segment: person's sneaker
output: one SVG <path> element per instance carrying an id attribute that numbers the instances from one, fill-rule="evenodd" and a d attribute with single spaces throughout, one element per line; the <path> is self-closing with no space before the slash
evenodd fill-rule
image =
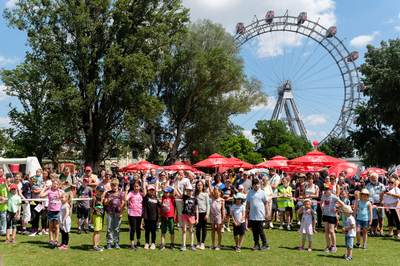
<path id="1" fill-rule="evenodd" d="M 95 252 L 101 252 L 104 250 L 102 249 L 101 249 L 97 246 L 93 248 L 92 251 Z"/>
<path id="2" fill-rule="evenodd" d="M 330 250 L 331 248 L 327 246 L 324 250 L 324 252 L 330 252 Z"/>
<path id="3" fill-rule="evenodd" d="M 93 225 L 89 225 L 89 227 L 92 231 L 94 229 Z"/>
<path id="4" fill-rule="evenodd" d="M 131 245 L 129 249 L 135 251 L 136 251 L 136 247 L 133 245 Z"/>
<path id="5" fill-rule="evenodd" d="M 25 230 L 21 232 L 21 235 L 30 235 L 30 232 L 26 230 Z M 40 231 L 39 234 L 41 233 Z"/>
<path id="6" fill-rule="evenodd" d="M 89 229 L 85 229 L 85 234 L 89 234 L 90 233 Z"/>
<path id="7" fill-rule="evenodd" d="M 367 250 L 367 245 L 363 245 L 363 249 L 366 250 Z"/>
<path id="8" fill-rule="evenodd" d="M 175 248 L 173 243 L 171 243 L 170 246 L 170 250 L 174 250 Z"/>
<path id="9" fill-rule="evenodd" d="M 154 243 L 152 243 L 149 249 L 152 250 L 156 249 L 156 247 Z"/>
<path id="10" fill-rule="evenodd" d="M 51 239 L 48 244 L 48 246 L 53 246 L 53 241 Z"/>
<path id="11" fill-rule="evenodd" d="M 107 244 L 107 245 L 105 249 L 107 250 L 111 250 L 112 249 L 111 244 Z"/>
<path id="12" fill-rule="evenodd" d="M 280 225 L 279 230 L 283 230 L 283 226 L 281 226 Z"/>
<path id="13" fill-rule="evenodd" d="M 181 249 L 179 250 L 181 251 L 185 251 L 186 249 L 186 245 L 182 245 Z"/>
<path id="14" fill-rule="evenodd" d="M 161 250 L 165 249 L 165 245 L 163 244 L 161 244 L 158 249 Z"/>
<path id="15" fill-rule="evenodd" d="M 330 250 L 332 252 L 336 252 L 337 250 L 336 246 L 332 246 Z"/>
<path id="16" fill-rule="evenodd" d="M 49 231 L 47 229 L 44 233 L 45 235 L 49 235 Z"/>
<path id="17" fill-rule="evenodd" d="M 15 244 L 16 243 L 17 243 L 13 237 L 11 240 L 11 243 Z"/>
<path id="18" fill-rule="evenodd" d="M 201 243 L 199 248 L 200 250 L 204 250 L 205 248 L 204 243 Z"/>
<path id="19" fill-rule="evenodd" d="M 357 244 L 353 245 L 353 248 L 359 248 L 360 247 L 360 243 L 355 243 Z"/>
<path id="20" fill-rule="evenodd" d="M 271 221 L 269 225 L 272 229 L 274 226 L 272 222 Z"/>
<path id="21" fill-rule="evenodd" d="M 147 250 L 149 249 L 149 244 L 147 242 L 144 246 L 144 249 Z"/>
<path id="22" fill-rule="evenodd" d="M 160 231 L 160 227 L 157 227 L 156 231 L 159 232 Z"/>
<path id="23" fill-rule="evenodd" d="M 308 248 L 308 251 L 312 251 L 312 247 L 310 245 Z"/>
<path id="24" fill-rule="evenodd" d="M 228 226 L 226 229 L 227 232 L 231 232 L 230 228 Z"/>
<path id="25" fill-rule="evenodd" d="M 120 250 L 120 247 L 118 243 L 115 243 L 114 248 L 118 250 L 119 248 Z"/>
<path id="26" fill-rule="evenodd" d="M 259 245 L 255 245 L 252 249 L 253 251 L 260 250 L 260 246 Z"/>
<path id="27" fill-rule="evenodd" d="M 100 245 L 97 245 L 98 248 L 103 249 L 104 249 L 104 247 Z"/>
<path id="28" fill-rule="evenodd" d="M 298 248 L 298 250 L 304 250 L 305 249 L 304 246 L 300 246 L 302 247 Z"/>
<path id="29" fill-rule="evenodd" d="M 196 249 L 194 245 L 190 245 L 190 250 L 192 251 L 196 251 Z"/>
<path id="30" fill-rule="evenodd" d="M 68 246 L 64 245 L 60 245 L 62 246 L 58 247 L 59 250 L 64 250 L 68 249 Z"/>
<path id="31" fill-rule="evenodd" d="M 290 231 L 291 231 L 291 227 L 289 226 L 287 226 L 287 230 Z"/>
<path id="32" fill-rule="evenodd" d="M 37 233 L 39 231 L 38 228 L 34 228 L 31 233 Z"/>
<path id="33" fill-rule="evenodd" d="M 56 240 L 55 242 L 54 240 L 53 246 L 58 246 L 59 244 L 60 243 Z"/>
<path id="34" fill-rule="evenodd" d="M 199 249 L 201 245 L 201 243 L 199 241 L 197 245 L 196 244 L 196 249 Z"/>
<path id="35" fill-rule="evenodd" d="M 250 229 L 249 228 L 245 228 L 246 231 L 250 231 Z"/>
<path id="36" fill-rule="evenodd" d="M 10 243 L 9 239 L 6 239 L 4 242 L 4 244 L 6 244 Z"/>
<path id="37" fill-rule="evenodd" d="M 224 227 L 221 228 L 221 233 L 224 233 Z"/>
<path id="38" fill-rule="evenodd" d="M 141 247 L 141 243 L 139 242 L 137 242 L 136 247 L 138 249 L 142 248 Z"/>
<path id="39" fill-rule="evenodd" d="M 237 247 L 236 250 L 236 252 L 241 252 L 241 248 L 239 247 Z"/>
<path id="40" fill-rule="evenodd" d="M 77 232 L 77 234 L 81 234 L 82 233 L 82 229 L 80 227 Z"/>
<path id="41" fill-rule="evenodd" d="M 268 250 L 270 248 L 268 244 L 267 243 L 263 245 L 260 249 L 261 250 Z"/>
<path id="42" fill-rule="evenodd" d="M 182 227 L 180 227 L 179 226 L 178 231 L 182 231 Z"/>

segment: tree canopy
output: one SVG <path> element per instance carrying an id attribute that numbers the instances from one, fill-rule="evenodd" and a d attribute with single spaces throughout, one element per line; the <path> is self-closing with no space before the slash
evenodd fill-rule
<path id="1" fill-rule="evenodd" d="M 318 150 L 325 153 L 327 155 L 332 156 L 338 158 L 344 158 L 353 157 L 354 155 L 354 147 L 352 143 L 348 138 L 341 137 L 343 138 L 330 137 L 323 143 L 318 147 Z"/>

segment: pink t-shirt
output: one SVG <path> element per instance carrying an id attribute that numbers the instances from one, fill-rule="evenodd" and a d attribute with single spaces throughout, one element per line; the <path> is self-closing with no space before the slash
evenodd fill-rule
<path id="1" fill-rule="evenodd" d="M 128 193 L 128 203 L 129 201 L 128 208 L 128 216 L 142 217 L 143 201 L 143 193 L 137 193 L 134 191 L 132 191 Z"/>
<path id="2" fill-rule="evenodd" d="M 60 211 L 60 209 L 62 205 L 62 203 L 58 194 L 57 190 L 51 189 L 49 190 L 48 191 L 48 197 L 49 201 L 48 208 L 49 211 Z M 62 190 L 60 190 L 60 195 L 65 192 Z"/>

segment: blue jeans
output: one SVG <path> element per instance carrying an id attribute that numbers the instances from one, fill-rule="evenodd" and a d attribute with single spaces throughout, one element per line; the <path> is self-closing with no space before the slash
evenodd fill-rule
<path id="1" fill-rule="evenodd" d="M 353 249 L 354 237 L 345 236 L 345 244 L 347 248 L 352 249 Z"/>
<path id="2" fill-rule="evenodd" d="M 312 205 L 311 208 L 312 210 L 316 212 L 317 210 L 318 204 L 314 204 L 316 205 Z M 316 215 L 314 214 L 312 214 L 312 221 L 315 221 L 316 219 Z"/>
<path id="3" fill-rule="evenodd" d="M 107 244 L 111 244 L 113 241 L 115 245 L 116 244 L 119 242 L 119 235 L 121 222 L 121 218 L 118 218 L 119 214 L 119 213 L 112 214 L 108 213 L 106 214 L 107 226 L 107 234 L 106 238 L 107 240 Z"/>
<path id="4" fill-rule="evenodd" d="M 5 236 L 7 227 L 6 219 L 6 215 L 7 211 L 2 211 L 0 212 L 1 226 L 1 234 L 4 234 Z"/>

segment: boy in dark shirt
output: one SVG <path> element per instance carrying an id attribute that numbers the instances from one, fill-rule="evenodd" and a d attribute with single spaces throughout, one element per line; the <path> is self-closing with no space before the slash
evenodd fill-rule
<path id="1" fill-rule="evenodd" d="M 104 213 L 103 196 L 105 189 L 103 185 L 100 185 L 96 187 L 96 195 L 93 199 L 91 203 L 91 207 L 90 210 L 92 217 L 94 230 L 93 237 L 93 250 L 91 251 L 98 252 L 102 252 L 104 247 L 103 247 L 99 245 L 99 239 L 102 228 L 102 221 Z"/>
<path id="2" fill-rule="evenodd" d="M 21 219 L 22 223 L 21 222 L 22 227 L 21 234 L 24 235 L 28 235 L 31 233 L 26 229 L 31 217 L 31 213 L 30 202 L 28 201 L 23 201 L 23 206 L 22 204 L 23 210 L 23 214 Z M 31 190 L 33 185 L 33 181 L 29 180 L 31 181 L 24 183 L 22 187 L 19 191 L 19 194 L 22 200 L 27 199 L 31 199 L 32 197 L 32 192 Z"/>

